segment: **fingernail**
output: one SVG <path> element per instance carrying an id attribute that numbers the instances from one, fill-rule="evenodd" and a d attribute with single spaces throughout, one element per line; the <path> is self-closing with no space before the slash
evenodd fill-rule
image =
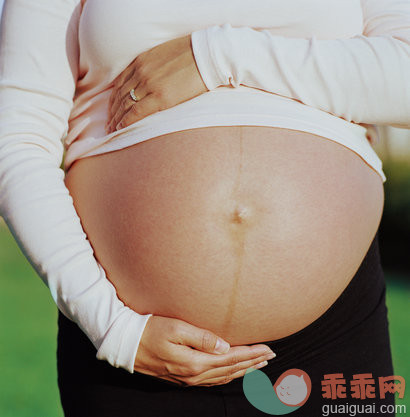
<path id="1" fill-rule="evenodd" d="M 268 354 L 267 358 L 268 360 L 272 359 L 276 357 L 276 354 L 273 352 L 272 352 Z"/>
<path id="2" fill-rule="evenodd" d="M 262 355 L 268 355 L 273 353 L 273 352 L 269 347 L 265 346 L 266 347 L 260 347 L 256 348 L 255 353 Z"/>
<path id="3" fill-rule="evenodd" d="M 254 367 L 258 369 L 262 367 L 267 365 L 269 363 L 266 361 L 264 361 L 260 363 L 254 366 Z"/>
<path id="4" fill-rule="evenodd" d="M 117 124 L 116 129 L 119 130 L 123 128 L 123 123 L 121 122 Z"/>
<path id="5" fill-rule="evenodd" d="M 226 342 L 220 339 L 217 339 L 217 340 L 214 351 L 217 353 L 226 353 L 229 351 L 230 347 L 230 345 Z"/>

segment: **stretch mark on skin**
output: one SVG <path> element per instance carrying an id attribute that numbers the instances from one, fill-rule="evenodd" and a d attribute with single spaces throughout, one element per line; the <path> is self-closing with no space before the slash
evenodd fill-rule
<path id="1" fill-rule="evenodd" d="M 236 259 L 236 263 L 234 273 L 234 279 L 230 296 L 228 302 L 228 306 L 224 322 L 224 334 L 229 335 L 230 325 L 231 327 L 234 312 L 238 296 L 238 287 L 242 271 L 245 242 L 246 216 L 247 212 L 246 208 L 240 204 L 236 202 L 239 195 L 239 188 L 241 184 L 243 165 L 243 127 L 239 127 L 240 131 L 239 146 L 239 166 L 237 178 L 233 190 L 232 195 L 235 202 L 234 210 L 230 215 L 228 227 L 232 239 L 234 254 Z"/>

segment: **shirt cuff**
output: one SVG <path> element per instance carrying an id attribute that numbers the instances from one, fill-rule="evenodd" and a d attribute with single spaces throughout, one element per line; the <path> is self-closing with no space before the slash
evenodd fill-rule
<path id="1" fill-rule="evenodd" d="M 221 85 L 224 85 L 223 78 L 220 74 L 215 64 L 215 60 L 212 54 L 208 39 L 209 31 L 217 27 L 211 27 L 196 31 L 191 33 L 191 45 L 196 64 L 204 83 L 209 90 L 212 90 Z"/>
<path id="2" fill-rule="evenodd" d="M 127 309 L 122 313 L 112 325 L 108 331 L 110 337 L 105 337 L 103 342 L 99 348 L 96 355 L 97 359 L 107 361 L 113 366 L 117 368 L 125 368 L 129 373 L 134 373 L 134 367 L 135 359 L 142 335 L 149 318 L 153 315 L 152 314 L 142 315 L 135 313 L 132 309 Z"/>

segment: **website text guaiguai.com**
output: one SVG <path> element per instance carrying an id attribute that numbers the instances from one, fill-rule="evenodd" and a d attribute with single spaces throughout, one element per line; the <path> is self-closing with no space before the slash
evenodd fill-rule
<path id="1" fill-rule="evenodd" d="M 389 414 L 394 413 L 397 415 L 406 415 L 406 405 L 402 404 L 391 405 L 379 405 L 379 406 L 374 403 L 365 405 L 357 404 L 351 404 L 347 403 L 345 404 L 324 404 L 322 407 L 322 417 L 333 416 L 339 414 L 348 415 L 354 417 L 354 416 L 368 414 L 372 416 L 378 414 Z"/>

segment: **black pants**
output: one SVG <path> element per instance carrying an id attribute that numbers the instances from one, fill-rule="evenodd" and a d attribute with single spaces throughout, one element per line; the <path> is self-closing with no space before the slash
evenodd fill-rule
<path id="1" fill-rule="evenodd" d="M 356 415 L 372 416 L 377 414 L 381 406 L 394 406 L 394 395 L 389 393 L 385 394 L 385 399 L 380 399 L 378 378 L 393 375 L 385 296 L 385 284 L 379 256 L 378 237 L 377 233 L 359 269 L 345 290 L 335 302 L 322 316 L 300 331 L 285 338 L 265 343 L 271 347 L 277 355 L 263 370 L 273 384 L 283 372 L 295 368 L 305 371 L 311 379 L 311 393 L 306 403 L 290 415 L 295 416 L 317 417 L 325 415 L 352 415 L 352 407 L 356 407 Z M 227 384 L 213 387 L 184 387 L 140 373 L 131 374 L 124 370 L 115 368 L 103 361 L 97 361 L 95 348 L 78 326 L 60 313 L 58 320 L 58 347 L 57 351 L 58 381 L 62 405 L 66 417 L 174 417 L 192 416 L 197 417 L 261 417 L 270 415 L 255 408 L 247 399 L 243 391 L 243 378 L 238 378 Z M 356 374 L 372 374 L 375 398 L 357 399 L 352 397 L 350 382 Z M 327 374 L 343 374 L 346 398 L 323 398 L 322 382 Z M 367 405 L 375 412 L 360 413 L 361 407 Z M 387 413 L 383 416 L 394 416 L 394 412 Z M 335 411 L 337 404 L 340 408 Z"/>

